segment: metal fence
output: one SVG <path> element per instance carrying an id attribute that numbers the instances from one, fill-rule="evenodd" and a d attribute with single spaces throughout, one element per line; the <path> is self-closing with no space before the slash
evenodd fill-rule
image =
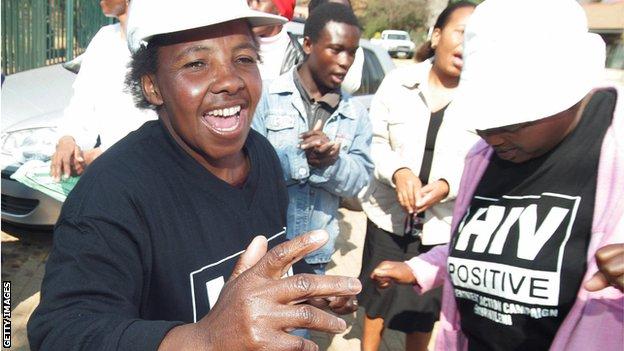
<path id="1" fill-rule="evenodd" d="M 2 72 L 7 75 L 25 70 L 67 61 L 84 52 L 90 40 L 103 25 L 112 23 L 112 19 L 105 17 L 102 13 L 98 2 L 91 0 L 2 0 L 1 16 L 2 66 Z"/>

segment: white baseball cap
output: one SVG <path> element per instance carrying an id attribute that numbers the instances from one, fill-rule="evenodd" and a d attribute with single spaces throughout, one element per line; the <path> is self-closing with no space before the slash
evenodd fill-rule
<path id="1" fill-rule="evenodd" d="M 599 36 L 588 32 L 586 13 L 575 0 L 486 0 L 477 7 L 469 20 L 465 31 L 463 59 L 464 65 L 452 108 L 471 129 L 483 130 L 533 121 L 548 117 L 568 109 L 580 100 L 601 81 L 605 63 L 605 44 Z"/>
<path id="2" fill-rule="evenodd" d="M 131 0 L 127 26 L 127 40 L 130 51 L 135 54 L 141 47 L 146 47 L 150 39 L 157 35 L 204 27 L 239 19 L 247 19 L 252 27 L 270 25 L 278 25 L 287 22 L 286 18 L 250 9 L 246 0 Z"/>

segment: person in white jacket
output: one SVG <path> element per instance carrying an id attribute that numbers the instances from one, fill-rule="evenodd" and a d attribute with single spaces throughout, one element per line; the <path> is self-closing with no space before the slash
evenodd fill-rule
<path id="1" fill-rule="evenodd" d="M 282 74 L 286 72 L 294 65 L 303 61 L 303 53 L 300 45 L 295 38 L 291 36 L 283 25 L 275 25 L 271 26 L 261 26 L 253 29 L 259 44 L 261 60 L 257 64 L 263 81 L 270 82 L 276 79 Z M 247 0 L 248 4 L 252 9 L 266 13 L 275 15 L 279 15 L 289 20 L 293 19 L 296 0 Z"/>
<path id="2" fill-rule="evenodd" d="M 377 290 L 374 283 L 369 277 L 374 268 L 389 257 L 408 259 L 448 241 L 455 195 L 458 189 L 464 157 L 479 137 L 461 126 L 449 106 L 458 82 L 463 63 L 462 58 L 463 29 L 475 6 L 468 2 L 458 2 L 444 10 L 436 23 L 431 40 L 427 45 L 427 60 L 416 65 L 399 68 L 387 75 L 373 99 L 370 111 L 373 133 L 371 153 L 375 166 L 374 177 L 362 197 L 362 206 L 368 218 L 367 229 L 360 278 L 364 287 L 359 297 L 360 303 L 366 310 L 362 343 L 362 350 L 378 350 L 384 328 L 406 332 L 406 350 L 426 350 L 433 325 L 438 318 L 440 306 L 440 290 L 418 297 L 409 287 L 399 286 L 383 291 Z"/>
<path id="3" fill-rule="evenodd" d="M 136 108 L 132 97 L 125 89 L 125 81 L 131 56 L 126 41 L 126 29 L 128 0 L 104 0 L 99 3 L 105 16 L 117 18 L 120 22 L 102 27 L 90 42 L 83 56 L 80 71 L 73 85 L 74 93 L 59 126 L 59 138 L 55 152 L 52 158 L 50 173 L 55 180 L 68 177 L 72 174 L 79 175 L 83 173 L 85 168 L 106 149 L 148 120 L 158 119 L 153 110 L 143 110 Z"/>

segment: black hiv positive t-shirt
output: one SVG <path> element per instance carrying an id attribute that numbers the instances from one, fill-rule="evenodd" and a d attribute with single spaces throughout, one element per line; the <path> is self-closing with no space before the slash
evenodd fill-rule
<path id="1" fill-rule="evenodd" d="M 476 190 L 475 194 L 451 244 L 448 266 L 461 319 L 462 330 L 468 338 L 469 350 L 547 350 L 561 324 L 574 302 L 586 268 L 587 249 L 590 237 L 597 178 L 597 170 L 602 140 L 611 122 L 616 95 L 608 90 L 595 93 L 586 107 L 577 127 L 554 149 L 540 157 L 518 164 L 503 160 L 494 155 Z"/>

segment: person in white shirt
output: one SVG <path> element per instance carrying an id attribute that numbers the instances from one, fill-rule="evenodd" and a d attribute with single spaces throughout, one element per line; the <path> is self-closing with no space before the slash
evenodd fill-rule
<path id="1" fill-rule="evenodd" d="M 264 37 L 259 35 L 258 39 L 260 46 L 260 54 L 262 58 L 262 61 L 258 63 L 262 79 L 265 80 L 273 80 L 281 75 L 282 66 L 287 48 L 291 41 L 286 30 L 283 27 L 276 35 Z"/>
<path id="2" fill-rule="evenodd" d="M 80 175 L 90 163 L 109 147 L 145 122 L 158 118 L 153 110 L 141 110 L 135 107 L 132 96 L 125 91 L 125 79 L 131 57 L 126 41 L 126 29 L 128 0 L 101 0 L 100 5 L 105 16 L 118 18 L 119 22 L 101 28 L 91 41 L 83 56 L 80 71 L 73 85 L 74 93 L 59 126 L 59 138 L 55 152 L 52 158 L 50 174 L 56 181 L 74 175 Z"/>
<path id="3" fill-rule="evenodd" d="M 303 54 L 299 44 L 295 39 L 290 37 L 287 31 L 283 25 L 276 25 L 272 26 L 267 26 L 257 27 L 253 29 L 254 33 L 257 37 L 260 45 L 260 54 L 261 60 L 258 64 L 262 81 L 272 81 L 288 70 L 295 64 L 302 61 Z M 295 0 L 248 0 L 248 5 L 255 10 L 284 17 L 290 21 L 293 17 L 295 4 Z"/>

